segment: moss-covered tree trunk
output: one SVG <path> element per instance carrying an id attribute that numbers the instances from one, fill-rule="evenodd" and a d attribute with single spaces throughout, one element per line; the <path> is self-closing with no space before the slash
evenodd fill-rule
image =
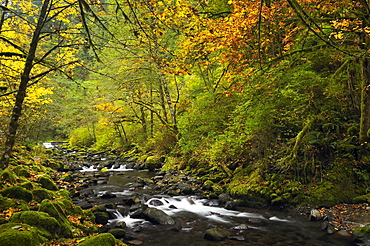
<path id="1" fill-rule="evenodd" d="M 36 28 L 33 34 L 25 64 L 23 71 L 21 75 L 20 82 L 16 96 L 15 101 L 10 120 L 8 131 L 6 135 L 6 139 L 3 152 L 0 161 L 0 168 L 4 169 L 8 166 L 11 155 L 14 145 L 19 123 L 19 119 L 21 115 L 22 111 L 23 103 L 26 96 L 26 91 L 28 83 L 30 80 L 30 76 L 35 58 L 36 51 L 40 38 L 41 32 L 46 20 L 47 14 L 49 10 L 50 0 L 44 0 L 39 16 Z"/>
<path id="2" fill-rule="evenodd" d="M 364 58 L 362 61 L 362 73 L 361 94 L 361 109 L 360 130 L 360 137 L 359 135 L 360 143 L 363 145 L 369 141 L 368 133 L 370 126 L 370 62 L 368 58 Z"/>
<path id="3" fill-rule="evenodd" d="M 359 35 L 360 44 L 360 48 L 363 52 L 363 57 L 361 60 L 362 77 L 361 80 L 361 95 L 360 108 L 361 112 L 360 125 L 360 130 L 359 139 L 361 147 L 361 154 L 366 156 L 367 152 L 366 147 L 369 140 L 368 136 L 370 125 L 370 62 L 368 50 L 370 43 L 369 39 L 366 32 L 361 32 Z M 369 26 L 370 22 L 369 13 L 370 15 L 370 7 L 366 0 L 357 0 L 359 8 L 359 15 L 362 20 L 362 27 L 365 28 Z"/>

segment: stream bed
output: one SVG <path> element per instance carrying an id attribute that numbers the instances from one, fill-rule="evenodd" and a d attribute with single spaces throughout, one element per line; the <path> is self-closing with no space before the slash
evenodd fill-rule
<path id="1" fill-rule="evenodd" d="M 220 206 L 217 200 L 203 199 L 194 195 L 178 196 L 172 196 L 158 192 L 155 183 L 144 184 L 138 185 L 138 180 L 151 180 L 158 174 L 154 172 L 127 169 L 126 166 L 120 165 L 116 167 L 110 167 L 107 172 L 103 174 L 94 167 L 84 167 L 79 174 L 85 180 L 96 180 L 89 185 L 79 189 L 79 197 L 74 198 L 75 203 L 82 206 L 87 203 L 81 197 L 96 205 L 104 205 L 110 213 L 110 218 L 106 227 L 117 225 L 123 222 L 126 235 L 125 242 L 130 245 L 171 246 L 184 246 L 231 245 L 293 245 L 342 246 L 353 245 L 350 238 L 343 238 L 337 235 L 330 235 L 320 229 L 321 222 L 308 221 L 308 217 L 281 211 L 238 207 L 232 210 Z M 175 225 L 159 225 L 137 216 L 131 216 L 133 209 L 129 206 L 141 206 L 154 207 L 163 211 L 176 221 Z M 228 231 L 231 235 L 228 239 L 221 241 L 212 241 L 204 238 L 205 230 L 218 227 Z M 136 205 L 127 202 L 137 198 Z"/>

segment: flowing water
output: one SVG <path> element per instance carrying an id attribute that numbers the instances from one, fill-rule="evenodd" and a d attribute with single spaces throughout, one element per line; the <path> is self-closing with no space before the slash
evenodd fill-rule
<path id="1" fill-rule="evenodd" d="M 109 192 L 118 196 L 113 199 L 97 200 L 100 204 L 109 203 L 122 203 L 122 199 L 139 193 L 146 194 L 146 204 L 151 207 L 155 206 L 182 223 L 182 227 L 177 230 L 167 226 L 159 225 L 154 225 L 143 219 L 136 219 L 124 216 L 115 209 L 114 214 L 116 218 L 110 220 L 110 223 L 124 221 L 129 228 L 127 232 L 128 236 L 144 242 L 140 245 L 161 246 L 190 246 L 227 245 L 285 245 L 298 246 L 302 245 L 335 246 L 343 246 L 352 245 L 350 240 L 334 235 L 330 235 L 320 230 L 321 222 L 312 222 L 306 217 L 279 211 L 258 209 L 240 208 L 234 211 L 215 206 L 210 200 L 189 196 L 183 196 L 173 197 L 157 194 L 154 187 L 146 186 L 140 189 L 131 187 L 137 177 L 148 178 L 153 177 L 154 173 L 129 169 L 124 166 L 109 169 L 110 175 L 108 180 L 91 187 L 98 194 Z M 204 239 L 204 233 L 208 228 L 219 227 L 230 231 L 235 240 L 230 239 L 223 241 L 215 242 Z M 93 173 L 96 169 L 92 167 L 80 170 L 86 174 Z"/>

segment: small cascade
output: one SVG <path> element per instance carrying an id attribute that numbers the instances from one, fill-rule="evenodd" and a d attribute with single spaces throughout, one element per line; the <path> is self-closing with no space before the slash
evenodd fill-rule
<path id="1" fill-rule="evenodd" d="M 259 214 L 255 213 L 250 213 L 231 210 L 226 209 L 221 207 L 215 207 L 206 205 L 209 200 L 203 199 L 198 199 L 194 197 L 189 197 L 179 196 L 177 197 L 171 197 L 153 198 L 149 199 L 146 203 L 149 207 L 155 207 L 162 210 L 170 216 L 174 216 L 181 212 L 187 212 L 192 213 L 211 220 L 223 223 L 232 223 L 230 218 L 234 217 L 255 218 L 264 220 L 268 220 L 263 216 Z"/>
<path id="2" fill-rule="evenodd" d="M 133 169 L 127 168 L 127 166 L 126 164 L 122 164 L 118 167 L 117 167 L 113 165 L 112 167 L 106 169 L 110 172 L 118 172 L 131 171 L 135 169 Z M 88 166 L 82 166 L 80 172 L 95 172 L 100 170 L 96 167 L 92 165 L 93 166 L 86 167 Z"/>
<path id="3" fill-rule="evenodd" d="M 109 220 L 109 224 L 110 223 L 124 222 L 125 223 L 127 227 L 131 228 L 135 225 L 140 224 L 145 221 L 144 219 L 140 219 L 132 218 L 128 215 L 127 216 L 123 216 L 119 211 L 117 211 L 113 213 L 116 217 L 117 218 Z"/>
<path id="4" fill-rule="evenodd" d="M 92 166 L 88 167 L 84 166 L 82 166 L 80 172 L 91 172 L 98 171 L 98 169 L 96 167 Z"/>

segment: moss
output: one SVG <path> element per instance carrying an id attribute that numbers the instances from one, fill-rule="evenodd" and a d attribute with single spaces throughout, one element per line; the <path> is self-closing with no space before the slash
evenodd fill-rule
<path id="1" fill-rule="evenodd" d="M 51 238 L 56 236 L 60 231 L 61 230 L 61 226 L 59 222 L 48 214 L 43 212 L 31 211 L 22 211 L 16 213 L 12 216 L 10 221 L 12 222 L 25 223 L 33 226 L 42 228 L 48 232 L 49 233 L 44 233 L 44 237 L 51 239 Z"/>
<path id="2" fill-rule="evenodd" d="M 149 170 L 149 171 L 153 171 L 154 169 L 159 168 L 162 166 L 162 161 L 161 163 L 162 158 L 159 156 L 151 156 L 147 157 L 147 158 L 145 162 L 145 168 Z"/>
<path id="3" fill-rule="evenodd" d="M 26 181 L 20 184 L 22 185 L 19 186 L 26 188 L 28 190 L 32 190 L 34 188 L 33 183 L 29 181 Z"/>
<path id="4" fill-rule="evenodd" d="M 73 176 L 69 173 L 65 173 L 61 176 L 61 180 L 62 180 L 66 182 L 72 182 L 73 180 Z"/>
<path id="5" fill-rule="evenodd" d="M 60 224 L 61 226 L 61 230 L 60 235 L 63 237 L 72 237 L 72 230 L 71 225 L 64 211 L 63 212 L 63 207 L 58 203 L 54 203 L 47 199 L 46 199 L 41 202 L 39 210 L 41 212 L 45 212 L 56 219 Z"/>
<path id="6" fill-rule="evenodd" d="M 46 189 L 42 188 L 40 188 L 33 190 L 32 193 L 35 201 L 40 202 L 42 202 L 42 200 L 47 199 L 52 199 L 54 195 L 53 192 L 50 191 Z"/>
<path id="7" fill-rule="evenodd" d="M 38 245 L 49 241 L 41 235 L 44 234 L 37 228 L 31 226 L 27 224 L 13 223 L 7 223 L 9 224 L 0 225 L 0 245 L 5 246 L 31 246 Z"/>
<path id="8" fill-rule="evenodd" d="M 16 174 L 15 174 L 11 169 L 7 168 L 3 170 L 0 175 L 1 180 L 13 184 L 16 182 L 17 178 Z"/>
<path id="9" fill-rule="evenodd" d="M 361 227 L 353 229 L 353 230 L 352 234 L 357 237 L 361 237 L 365 236 L 369 237 L 370 235 L 370 226 L 363 226 L 365 227 Z"/>
<path id="10" fill-rule="evenodd" d="M 57 194 L 62 197 L 66 198 L 70 198 L 70 192 L 68 190 L 64 189 L 59 189 L 61 190 L 57 191 Z"/>
<path id="11" fill-rule="evenodd" d="M 17 166 L 13 169 L 13 170 L 16 175 L 25 177 L 29 177 L 31 176 L 30 173 L 29 168 L 24 166 L 25 165 L 19 165 Z"/>
<path id="12" fill-rule="evenodd" d="M 353 184 L 349 184 L 338 182 L 324 181 L 309 187 L 307 194 L 309 204 L 318 205 L 322 206 L 329 207 L 333 206 L 339 203 L 345 203 L 352 202 L 353 198 L 357 196 L 356 193 L 356 188 Z"/>
<path id="13" fill-rule="evenodd" d="M 113 235 L 109 233 L 104 233 L 86 238 L 85 239 L 82 243 L 78 244 L 78 246 L 89 246 L 93 245 L 100 246 L 114 246 L 115 244 L 115 239 Z"/>
<path id="14" fill-rule="evenodd" d="M 26 202 L 30 202 L 31 201 L 33 197 L 32 193 L 25 188 L 20 186 L 10 186 L 12 187 L 8 187 L 1 191 L 0 190 L 1 195 L 11 198 L 14 198 L 26 201 Z"/>
<path id="15" fill-rule="evenodd" d="M 44 188 L 49 190 L 56 191 L 58 190 L 58 188 L 54 182 L 49 178 L 45 176 L 40 176 L 42 177 L 39 177 L 38 181 L 41 185 Z"/>
<path id="16" fill-rule="evenodd" d="M 8 223 L 8 220 L 6 218 L 0 217 L 0 225 Z"/>
<path id="17" fill-rule="evenodd" d="M 106 168 L 104 166 L 100 171 L 103 173 L 108 172 L 110 171 Z"/>
<path id="18" fill-rule="evenodd" d="M 13 208 L 19 208 L 23 210 L 29 210 L 29 208 L 27 204 L 28 203 L 22 200 L 18 201 L 17 201 L 10 198 L 4 197 L 0 195 L 0 207 L 2 210 L 6 210 L 12 207 Z"/>

